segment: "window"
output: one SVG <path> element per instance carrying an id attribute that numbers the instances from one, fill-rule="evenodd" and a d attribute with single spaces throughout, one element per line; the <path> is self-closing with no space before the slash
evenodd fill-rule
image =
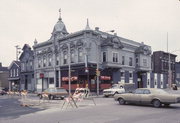
<path id="1" fill-rule="evenodd" d="M 143 93 L 144 94 L 150 94 L 150 90 L 145 89 Z"/>
<path id="2" fill-rule="evenodd" d="M 13 71 L 14 69 L 13 74 L 14 78 L 16 74 L 16 70 L 14 68 Z"/>
<path id="3" fill-rule="evenodd" d="M 121 72 L 121 77 L 124 77 L 124 72 Z"/>
<path id="4" fill-rule="evenodd" d="M 143 59 L 143 66 L 147 67 L 147 59 Z"/>
<path id="5" fill-rule="evenodd" d="M 107 58 L 106 53 L 107 52 L 103 52 L 103 62 L 106 62 L 107 61 L 106 56 Z"/>
<path id="6" fill-rule="evenodd" d="M 157 85 L 157 80 L 155 78 L 155 85 Z"/>
<path id="7" fill-rule="evenodd" d="M 19 74 L 19 69 L 17 67 L 16 72 L 16 76 L 20 75 Z"/>
<path id="8" fill-rule="evenodd" d="M 143 94 L 144 92 L 144 90 L 140 89 L 136 89 L 135 92 L 135 94 Z"/>
<path id="9" fill-rule="evenodd" d="M 63 57 L 63 64 L 67 64 L 67 52 L 64 52 Z"/>
<path id="10" fill-rule="evenodd" d="M 82 48 L 78 48 L 78 62 L 83 62 L 83 55 Z"/>
<path id="11" fill-rule="evenodd" d="M 54 78 L 49 78 L 49 84 L 54 84 Z"/>
<path id="12" fill-rule="evenodd" d="M 43 59 L 43 67 L 46 67 L 46 56 L 44 56 Z"/>
<path id="13" fill-rule="evenodd" d="M 40 56 L 38 59 L 38 68 L 40 68 L 42 63 L 41 60 Z"/>
<path id="14" fill-rule="evenodd" d="M 113 53 L 113 62 L 116 62 L 117 64 L 118 60 L 118 53 Z"/>
<path id="15" fill-rule="evenodd" d="M 139 62 L 138 58 L 136 58 L 136 64 L 138 67 Z"/>
<path id="16" fill-rule="evenodd" d="M 14 76 L 13 75 L 13 70 L 11 68 L 10 73 L 10 77 Z"/>
<path id="17" fill-rule="evenodd" d="M 24 63 L 21 63 L 21 70 L 24 71 L 25 69 Z"/>
<path id="18" fill-rule="evenodd" d="M 71 63 L 74 63 L 75 61 L 75 53 L 73 49 L 71 52 Z"/>
<path id="19" fill-rule="evenodd" d="M 150 85 L 150 80 L 148 78 L 147 83 L 147 85 Z"/>
<path id="20" fill-rule="evenodd" d="M 132 80 L 133 74 L 132 73 L 129 73 L 129 76 Z"/>
<path id="21" fill-rule="evenodd" d="M 129 66 L 132 66 L 132 61 L 133 63 L 132 57 L 129 57 Z"/>
<path id="22" fill-rule="evenodd" d="M 59 65 L 59 55 L 57 55 L 56 58 L 56 65 Z"/>
<path id="23" fill-rule="evenodd" d="M 30 63 L 30 69 L 34 68 L 33 67 L 32 61 L 28 62 Z"/>
<path id="24" fill-rule="evenodd" d="M 51 66 L 52 64 L 52 56 L 53 55 L 49 54 L 48 59 L 48 66 Z"/>
<path id="25" fill-rule="evenodd" d="M 122 56 L 122 65 L 125 65 L 125 56 Z"/>

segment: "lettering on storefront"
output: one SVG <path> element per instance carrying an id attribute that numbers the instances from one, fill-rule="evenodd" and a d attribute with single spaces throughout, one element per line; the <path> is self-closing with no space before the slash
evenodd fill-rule
<path id="1" fill-rule="evenodd" d="M 69 77 L 62 77 L 62 81 L 69 81 Z M 72 78 L 71 76 L 71 81 L 75 81 L 79 78 L 75 76 L 74 76 Z"/>
<path id="2" fill-rule="evenodd" d="M 103 80 L 111 80 L 111 77 L 109 76 L 100 76 L 100 79 Z"/>

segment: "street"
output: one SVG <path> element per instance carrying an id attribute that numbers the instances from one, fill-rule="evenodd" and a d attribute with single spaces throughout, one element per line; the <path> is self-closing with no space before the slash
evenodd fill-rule
<path id="1" fill-rule="evenodd" d="M 117 101 L 116 103 L 113 98 L 94 98 L 96 104 L 95 106 L 91 100 L 83 101 L 77 103 L 78 108 L 73 108 L 70 106 L 66 108 L 61 109 L 63 102 L 62 100 L 57 100 L 50 102 L 45 102 L 40 105 L 36 106 L 22 107 L 19 101 L 21 97 L 16 97 L 0 96 L 0 123 L 41 123 L 39 122 L 46 123 L 101 123 L 155 123 L 180 123 L 180 104 L 175 104 L 168 107 L 155 108 L 151 106 L 143 105 L 119 105 Z"/>

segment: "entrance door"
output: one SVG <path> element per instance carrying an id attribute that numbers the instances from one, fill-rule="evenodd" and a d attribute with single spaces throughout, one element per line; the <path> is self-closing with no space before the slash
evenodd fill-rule
<path id="1" fill-rule="evenodd" d="M 28 88 L 28 77 L 29 76 L 25 75 L 25 90 L 29 89 Z"/>

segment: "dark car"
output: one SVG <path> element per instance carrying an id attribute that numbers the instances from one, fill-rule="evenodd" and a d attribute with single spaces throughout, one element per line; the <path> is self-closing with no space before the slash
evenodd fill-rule
<path id="1" fill-rule="evenodd" d="M 7 91 L 4 91 L 6 90 L 0 87 L 0 95 L 4 95 L 7 94 Z"/>
<path id="2" fill-rule="evenodd" d="M 46 94 L 50 100 L 52 100 L 56 98 L 64 99 L 64 98 L 68 96 L 68 93 L 66 89 L 62 88 L 49 88 L 45 90 L 41 93 L 39 94 L 38 94 L 41 100 L 43 97 L 43 96 L 41 95 Z"/>

